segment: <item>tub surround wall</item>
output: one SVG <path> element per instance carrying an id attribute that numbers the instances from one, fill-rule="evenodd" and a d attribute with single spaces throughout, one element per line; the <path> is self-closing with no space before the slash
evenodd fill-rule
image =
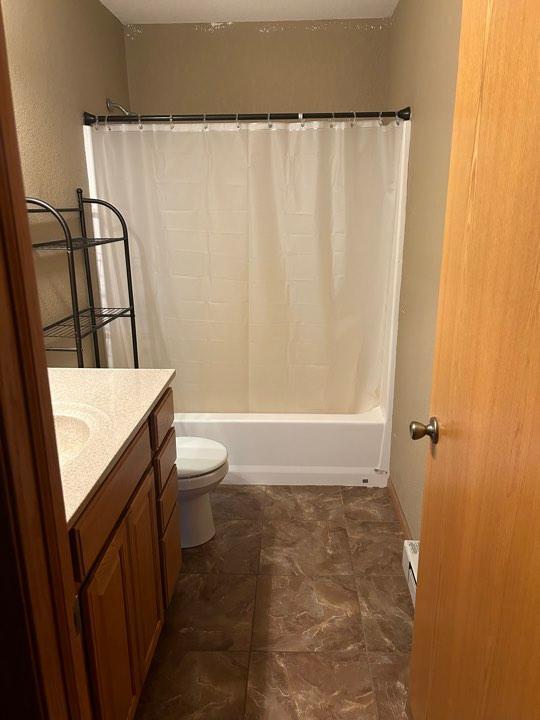
<path id="1" fill-rule="evenodd" d="M 125 40 L 131 104 L 134 111 L 142 113 L 192 113 L 314 111 L 381 109 L 387 97 L 387 66 L 389 54 L 390 23 L 388 19 L 363 20 L 305 21 L 270 23 L 163 24 L 128 26 Z"/>
<path id="2" fill-rule="evenodd" d="M 392 443 L 390 470 L 393 485 L 414 538 L 419 538 L 422 496 L 425 474 L 427 442 L 411 442 L 408 431 L 408 423 L 414 419 L 426 421 L 429 413 L 440 265 L 442 249 L 460 30 L 461 0 L 401 0 L 393 16 L 390 41 L 389 89 L 388 102 L 390 106 L 412 105 L 413 110 L 408 187 L 408 194 L 397 350 Z"/>

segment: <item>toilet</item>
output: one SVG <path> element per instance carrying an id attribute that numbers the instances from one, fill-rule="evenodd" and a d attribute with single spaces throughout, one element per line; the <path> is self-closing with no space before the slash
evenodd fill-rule
<path id="1" fill-rule="evenodd" d="M 206 438 L 186 436 L 188 437 L 176 437 L 178 485 L 178 499 L 181 515 L 181 548 L 188 548 L 200 545 L 210 540 L 215 534 L 215 530 L 209 494 L 225 477 L 228 471 L 228 449 L 221 443 Z"/>

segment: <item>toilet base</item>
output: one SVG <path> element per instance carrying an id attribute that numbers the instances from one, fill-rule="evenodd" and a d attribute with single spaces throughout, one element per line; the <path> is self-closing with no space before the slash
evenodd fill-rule
<path id="1" fill-rule="evenodd" d="M 181 516 L 181 522 L 180 539 L 182 548 L 191 548 L 206 543 L 214 537 L 215 533 L 215 529 L 209 492 L 204 492 L 206 493 L 193 495 L 180 493 L 179 501 Z"/>

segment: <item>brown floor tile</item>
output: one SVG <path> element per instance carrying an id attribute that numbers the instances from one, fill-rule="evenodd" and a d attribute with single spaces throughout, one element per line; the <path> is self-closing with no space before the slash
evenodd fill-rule
<path id="1" fill-rule="evenodd" d="M 399 523 L 390 523 L 368 522 L 355 524 L 348 522 L 347 526 L 354 574 L 359 576 L 372 575 L 390 575 L 403 576 L 402 566 L 403 538 Z"/>
<path id="2" fill-rule="evenodd" d="M 404 577 L 391 577 L 374 576 L 367 578 L 357 578 L 358 593 L 367 647 L 369 652 L 396 653 L 406 653 L 410 652 L 412 640 L 412 628 L 413 608 L 408 589 Z"/>
<path id="3" fill-rule="evenodd" d="M 208 652 L 183 652 L 175 647 L 166 654 L 159 647 L 143 692 L 140 705 L 136 716 L 137 720 L 239 720 L 243 717 L 249 657 L 248 653 Z"/>
<path id="4" fill-rule="evenodd" d="M 362 488 L 275 488 L 219 486 L 212 497 L 217 536 L 209 543 L 183 552 L 184 565 L 143 694 L 137 718 L 145 720 L 243 720 L 247 686 L 248 690 L 245 720 L 406 720 L 405 707 L 408 654 L 411 645 L 412 609 L 401 567 L 402 537 L 385 491 Z"/>
<path id="5" fill-rule="evenodd" d="M 214 538 L 203 545 L 193 548 L 182 550 L 182 556 L 183 560 L 182 573 L 257 573 L 258 569 L 262 527 L 259 520 L 253 520 L 232 518 L 228 520 L 221 520 L 216 523 L 216 534 Z"/>
<path id="6" fill-rule="evenodd" d="M 343 525 L 344 515 L 340 487 L 300 486 L 275 486 L 267 488 L 264 509 L 264 519 L 283 520 L 332 520 Z"/>
<path id="7" fill-rule="evenodd" d="M 343 487 L 342 494 L 345 514 L 348 520 L 353 523 L 358 522 L 396 522 L 397 518 L 394 511 L 387 488 Z"/>
<path id="8" fill-rule="evenodd" d="M 211 501 L 214 519 L 217 529 L 222 521 L 226 522 L 232 520 L 251 520 L 254 524 L 257 520 L 262 518 L 263 509 L 265 500 L 265 492 L 266 488 L 261 486 L 245 486 L 219 485 L 211 494 Z"/>
<path id="9" fill-rule="evenodd" d="M 408 713 L 406 708 L 408 681 L 409 659 L 408 655 L 392 655 L 376 654 L 369 657 L 379 715 L 379 720 L 410 720 L 411 716 Z"/>
<path id="10" fill-rule="evenodd" d="M 364 615 L 382 616 L 395 615 L 408 619 L 413 618 L 413 606 L 405 577 L 402 572 L 401 576 L 383 576 L 357 577 L 356 581 L 361 609 Z"/>
<path id="11" fill-rule="evenodd" d="M 254 619 L 252 649 L 268 651 L 335 651 L 344 656 L 357 655 L 364 647 L 364 643 L 359 604 L 354 579 L 349 576 L 316 578 L 301 576 L 259 576 L 257 583 L 256 606 Z"/>
<path id="12" fill-rule="evenodd" d="M 173 644 L 186 650 L 222 650 L 249 651 L 256 587 L 256 576 L 247 575 L 189 574 L 191 575 L 180 575 L 171 604 L 168 608 L 162 642 Z"/>
<path id="13" fill-rule="evenodd" d="M 364 654 L 358 654 L 355 658 L 345 659 L 327 653 L 255 653 L 251 655 L 245 720 L 377 720 L 376 707 L 367 660 Z"/>
<path id="14" fill-rule="evenodd" d="M 276 521 L 265 519 L 262 539 L 260 561 L 260 570 L 261 574 L 324 575 L 345 575 L 352 573 L 346 529 L 336 526 L 330 521 L 296 521 L 292 520 Z"/>
<path id="15" fill-rule="evenodd" d="M 404 621 L 394 617 L 377 618 L 368 616 L 362 619 L 364 629 L 366 645 L 369 652 L 396 653 L 410 653 L 412 642 L 412 620 Z"/>

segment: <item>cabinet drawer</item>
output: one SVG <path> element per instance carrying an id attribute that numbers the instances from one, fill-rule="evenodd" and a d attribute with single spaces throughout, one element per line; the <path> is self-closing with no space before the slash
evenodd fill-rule
<path id="1" fill-rule="evenodd" d="M 157 504 L 159 525 L 160 535 L 164 532 L 176 504 L 178 492 L 177 470 L 175 464 L 170 473 L 164 489 L 158 500 Z"/>
<path id="2" fill-rule="evenodd" d="M 156 406 L 150 417 L 150 426 L 152 447 L 155 452 L 161 445 L 174 420 L 173 394 L 171 388 L 168 388 L 163 395 Z"/>
<path id="3" fill-rule="evenodd" d="M 154 464 L 158 493 L 161 493 L 165 486 L 173 465 L 176 463 L 176 440 L 174 428 L 171 428 L 167 434 L 164 442 L 162 446 L 155 456 Z"/>
<path id="4" fill-rule="evenodd" d="M 160 543 L 161 548 L 162 572 L 164 599 L 165 606 L 168 606 L 172 597 L 181 566 L 180 527 L 180 513 L 178 503 L 176 505 Z"/>
<path id="5" fill-rule="evenodd" d="M 148 425 L 146 423 L 137 434 L 115 466 L 70 532 L 75 574 L 77 580 L 82 581 L 103 548 L 107 539 L 124 511 L 129 499 L 151 462 L 151 449 Z"/>

